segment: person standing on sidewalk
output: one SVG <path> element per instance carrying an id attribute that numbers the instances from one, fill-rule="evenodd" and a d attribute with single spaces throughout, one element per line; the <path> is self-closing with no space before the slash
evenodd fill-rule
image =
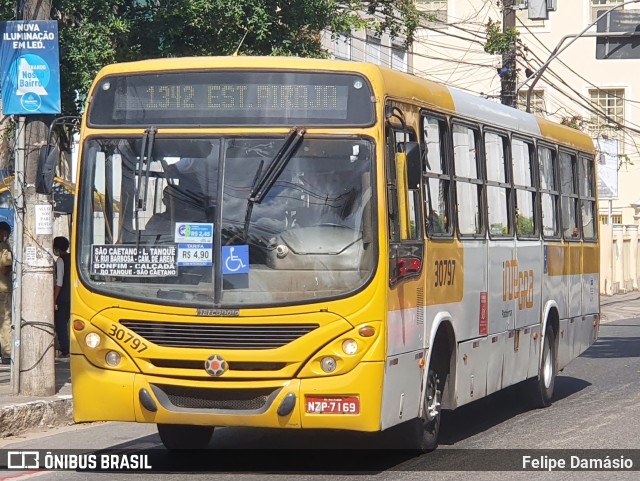
<path id="1" fill-rule="evenodd" d="M 11 362 L 12 344 L 11 308 L 12 292 L 12 272 L 13 256 L 8 241 L 12 229 L 8 223 L 4 221 L 0 223 L 0 339 L 2 360 L 2 364 L 8 364 Z"/>
<path id="2" fill-rule="evenodd" d="M 56 334 L 60 353 L 58 357 L 62 359 L 69 358 L 69 325 L 70 313 L 70 254 L 67 252 L 69 248 L 69 240 L 65 237 L 60 236 L 53 239 L 53 253 L 58 257 L 56 261 L 56 266 L 54 294 L 54 321 Z"/>

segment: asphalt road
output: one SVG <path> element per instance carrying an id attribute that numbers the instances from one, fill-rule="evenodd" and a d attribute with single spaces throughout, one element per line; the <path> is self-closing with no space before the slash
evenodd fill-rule
<path id="1" fill-rule="evenodd" d="M 153 474 L 153 481 L 179 481 L 192 478 L 242 481 L 257 479 L 319 480 L 330 479 L 422 480 L 427 478 L 488 480 L 549 479 L 639 479 L 639 472 L 604 471 L 520 471 L 524 456 L 530 456 L 548 467 L 552 460 L 564 460 L 570 465 L 571 457 L 622 460 L 633 463 L 635 469 L 640 471 L 640 409 L 640 319 L 618 321 L 602 325 L 598 342 L 566 368 L 557 378 L 553 405 L 546 409 L 532 409 L 528 402 L 526 386 L 518 385 L 444 415 L 440 448 L 433 453 L 420 456 L 393 449 L 398 433 L 375 436 L 350 433 L 281 431 L 264 429 L 230 428 L 216 430 L 209 450 L 180 457 L 163 450 L 154 426 L 122 423 L 98 423 L 70 427 L 1 442 L 0 449 L 79 449 L 86 453 L 100 454 L 100 450 L 126 448 L 136 453 L 149 453 L 153 469 L 173 470 L 178 462 L 185 471 L 195 471 L 208 466 L 210 472 L 195 474 L 165 472 Z M 142 475 L 122 472 L 96 473 L 64 471 L 48 472 L 0 472 L 0 481 L 9 476 L 20 475 L 19 481 L 37 477 L 40 481 L 94 479 L 116 480 L 137 479 Z"/>

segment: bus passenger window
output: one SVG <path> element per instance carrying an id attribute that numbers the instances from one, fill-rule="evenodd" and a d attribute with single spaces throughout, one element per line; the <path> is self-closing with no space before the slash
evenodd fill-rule
<path id="1" fill-rule="evenodd" d="M 559 158 L 561 187 L 561 199 L 562 225 L 565 239 L 570 239 L 575 240 L 580 238 L 580 231 L 578 223 L 578 197 L 576 191 L 576 155 L 564 152 L 560 152 Z"/>
<path id="2" fill-rule="evenodd" d="M 482 183 L 477 166 L 477 148 L 479 135 L 478 131 L 465 126 L 454 124 L 453 129 L 453 140 L 456 183 L 458 228 L 461 235 L 471 235 L 476 236 L 483 233 L 482 218 L 480 212 Z"/>
<path id="3" fill-rule="evenodd" d="M 555 174 L 556 158 L 555 151 L 547 147 L 539 147 L 538 151 L 540 182 L 542 222 L 542 235 L 547 238 L 559 236 L 559 229 L 557 213 L 557 207 L 559 195 Z"/>
<path id="4" fill-rule="evenodd" d="M 518 238 L 537 236 L 538 232 L 536 227 L 537 223 L 535 218 L 536 192 L 534 184 L 533 169 L 533 144 L 514 138 L 511 143 L 512 152 L 513 174 L 513 181 L 516 194 L 516 199 L 515 225 Z"/>
<path id="5" fill-rule="evenodd" d="M 451 178 L 449 165 L 445 156 L 446 148 L 445 138 L 446 132 L 446 124 L 444 120 L 424 115 L 423 124 L 423 145 L 426 151 L 425 182 L 424 188 L 425 194 L 426 229 L 428 235 L 451 234 L 452 230 L 450 220 L 450 194 Z"/>
<path id="6" fill-rule="evenodd" d="M 597 230 L 595 224 L 595 190 L 594 186 L 595 182 L 594 162 L 593 158 L 581 157 L 578 165 L 579 169 L 579 190 L 581 206 L 581 211 L 583 234 L 584 238 L 588 240 L 593 240 L 597 238 Z"/>

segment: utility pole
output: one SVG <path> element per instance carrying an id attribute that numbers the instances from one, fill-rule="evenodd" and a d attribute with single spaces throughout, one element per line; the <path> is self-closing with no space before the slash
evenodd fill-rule
<path id="1" fill-rule="evenodd" d="M 22 278 L 16 280 L 20 285 L 22 292 L 22 311 L 15 322 L 20 322 L 19 359 L 20 372 L 19 391 L 21 395 L 34 396 L 49 396 L 55 394 L 55 363 L 53 308 L 53 266 L 52 245 L 53 205 L 51 196 L 36 193 L 35 185 L 40 147 L 46 144 L 48 136 L 47 116 L 29 115 L 26 120 L 24 153 L 25 167 L 24 202 L 22 252 L 15 254 L 22 263 Z M 50 20 L 51 0 L 23 0 L 20 20 Z"/>
<path id="2" fill-rule="evenodd" d="M 517 106 L 517 97 L 516 86 L 517 82 L 516 67 L 516 45 L 515 41 L 509 45 L 508 51 L 502 55 L 501 95 L 501 103 L 516 108 Z M 503 32 L 505 34 L 515 28 L 516 16 L 514 6 L 516 0 L 503 0 Z"/>

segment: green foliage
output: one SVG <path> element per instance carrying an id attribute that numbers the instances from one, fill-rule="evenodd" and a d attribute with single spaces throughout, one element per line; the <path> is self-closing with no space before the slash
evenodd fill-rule
<path id="1" fill-rule="evenodd" d="M 486 42 L 484 48 L 486 52 L 493 55 L 498 54 L 504 54 L 509 52 L 516 43 L 519 33 L 515 28 L 509 28 L 503 33 L 501 23 L 490 19 L 489 20 L 486 25 Z"/>
<path id="2" fill-rule="evenodd" d="M 530 236 L 534 235 L 535 231 L 534 225 L 534 221 L 532 217 L 528 217 L 521 215 L 517 215 L 517 231 L 518 235 Z"/>
<path id="3" fill-rule="evenodd" d="M 582 130 L 583 125 L 584 121 L 581 115 L 575 115 L 574 116 L 568 117 L 563 117 L 561 121 L 561 124 L 577 130 Z"/>
<path id="4" fill-rule="evenodd" d="M 241 55 L 274 55 L 324 58 L 328 55 L 321 45 L 321 32 L 327 28 L 336 35 L 352 33 L 352 29 L 368 28 L 377 32 L 387 32 L 393 37 L 403 36 L 409 44 L 420 21 L 413 0 L 126 0 L 52 0 L 51 18 L 59 20 L 62 103 L 64 114 L 72 115 L 82 111 L 93 78 L 102 67 L 110 63 L 153 58 L 233 54 L 238 48 Z M 15 19 L 15 0 L 0 0 L 0 19 L 7 20 Z"/>
<path id="5" fill-rule="evenodd" d="M 0 21 L 15 20 L 16 10 L 16 0 L 0 0 Z"/>

